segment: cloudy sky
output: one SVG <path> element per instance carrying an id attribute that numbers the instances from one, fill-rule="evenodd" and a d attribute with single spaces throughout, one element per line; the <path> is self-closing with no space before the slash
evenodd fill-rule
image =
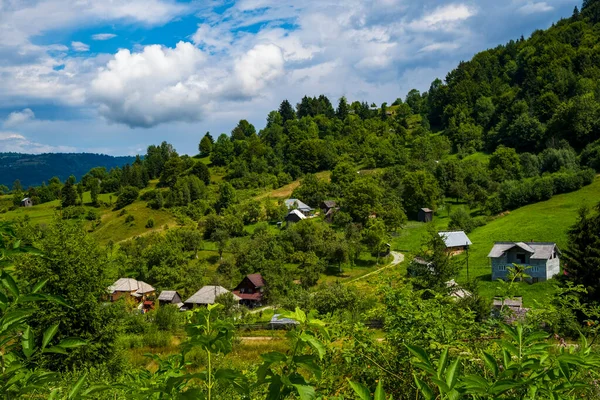
<path id="1" fill-rule="evenodd" d="M 0 151 L 33 152 L 96 152 L 117 155 L 144 153 L 147 145 L 167 140 L 182 153 L 194 154 L 201 136 L 208 130 L 214 135 L 231 131 L 239 119 L 246 119 L 262 129 L 267 114 L 285 98 L 295 104 L 304 95 L 326 94 L 335 104 L 340 96 L 379 104 L 405 95 L 412 87 L 425 91 L 436 77 L 442 78 L 458 63 L 479 51 L 528 34 L 570 14 L 580 0 L 419 0 L 232 0 L 177 1 L 173 0 L 0 0 Z"/>

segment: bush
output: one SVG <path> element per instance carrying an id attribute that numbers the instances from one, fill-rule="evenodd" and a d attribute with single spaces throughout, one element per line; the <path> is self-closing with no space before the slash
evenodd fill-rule
<path id="1" fill-rule="evenodd" d="M 134 221 L 135 219 L 136 218 L 132 215 L 127 215 L 126 220 L 125 218 L 125 223 L 130 223 Z"/>
<path id="2" fill-rule="evenodd" d="M 118 197 L 115 205 L 116 209 L 121 209 L 126 206 L 133 203 L 138 199 L 139 193 L 139 189 L 135 187 L 131 186 L 127 186 L 122 189 Z"/>
<path id="3" fill-rule="evenodd" d="M 449 230 L 461 230 L 466 233 L 470 233 L 476 226 L 476 222 L 471 216 L 468 211 L 464 207 L 460 207 L 453 210 L 450 215 L 450 221 L 448 227 Z"/>
<path id="4" fill-rule="evenodd" d="M 149 218 L 147 221 L 146 225 L 144 226 L 147 228 L 153 228 L 155 224 L 155 223 L 153 218 Z"/>
<path id="5" fill-rule="evenodd" d="M 123 209 L 122 209 L 119 214 L 119 217 L 127 214 L 128 213 L 127 210 Z"/>
<path id="6" fill-rule="evenodd" d="M 183 321 L 182 314 L 176 306 L 171 304 L 166 304 L 168 305 L 159 306 L 155 314 L 154 323 L 159 330 L 164 331 L 174 331 L 178 330 L 181 326 Z"/>
<path id="7" fill-rule="evenodd" d="M 94 221 L 99 219 L 99 217 L 95 210 L 88 210 L 88 211 L 85 217 L 87 219 L 85 220 Z"/>
<path id="8" fill-rule="evenodd" d="M 85 208 L 80 206 L 71 206 L 63 208 L 62 213 L 62 218 L 65 219 L 78 219 L 84 216 L 85 214 Z"/>

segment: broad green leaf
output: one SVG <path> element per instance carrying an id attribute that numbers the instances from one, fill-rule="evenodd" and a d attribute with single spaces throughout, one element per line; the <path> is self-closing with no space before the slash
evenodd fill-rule
<path id="1" fill-rule="evenodd" d="M 83 346 L 87 345 L 87 342 L 84 341 L 78 338 L 68 338 L 61 340 L 58 346 L 64 348 L 71 348 Z"/>
<path id="2" fill-rule="evenodd" d="M 34 351 L 34 340 L 33 333 L 30 327 L 31 326 L 27 326 L 24 331 L 21 338 L 22 349 L 24 354 L 26 358 L 30 358 L 32 355 Z"/>
<path id="3" fill-rule="evenodd" d="M 359 400 L 371 400 L 370 392 L 368 388 L 360 383 L 348 380 L 349 383 L 352 388 L 357 396 Z"/>
<path id="4" fill-rule="evenodd" d="M 66 350 L 64 348 L 56 346 L 52 346 L 43 350 L 43 353 L 49 353 L 64 354 L 64 355 L 68 354 Z"/>
<path id="5" fill-rule="evenodd" d="M 438 378 L 441 378 L 444 370 L 446 366 L 448 354 L 448 348 L 446 347 L 442 352 L 442 353 L 438 362 L 438 366 L 437 373 Z"/>
<path id="6" fill-rule="evenodd" d="M 489 354 L 490 353 L 483 352 L 483 359 L 486 365 L 493 375 L 495 378 L 498 374 L 499 370 L 498 365 L 494 357 Z"/>
<path id="7" fill-rule="evenodd" d="M 426 365 L 430 367 L 431 367 L 431 363 L 427 354 L 423 349 L 417 346 L 409 345 L 405 344 L 408 350 L 422 362 Z"/>
<path id="8" fill-rule="evenodd" d="M 425 398 L 425 400 L 435 400 L 436 397 L 433 391 L 428 385 L 428 384 L 421 380 L 415 375 L 413 375 L 417 386 Z"/>
<path id="9" fill-rule="evenodd" d="M 8 289 L 15 298 L 19 296 L 20 294 L 19 290 L 14 280 L 11 275 L 5 272 L 3 272 L 1 280 L 3 285 Z"/>
<path id="10" fill-rule="evenodd" d="M 452 362 L 446 372 L 446 382 L 449 388 L 453 389 L 456 382 L 458 378 L 459 370 L 459 359 L 457 359 L 453 362 Z"/>
<path id="11" fill-rule="evenodd" d="M 309 344 L 318 354 L 320 359 L 322 360 L 326 352 L 325 346 L 318 339 L 313 336 L 303 333 L 300 337 L 300 339 Z"/>
<path id="12" fill-rule="evenodd" d="M 382 380 L 379 380 L 374 396 L 374 400 L 386 400 L 385 396 L 385 392 L 383 389 Z"/>
<path id="13" fill-rule="evenodd" d="M 295 384 L 293 385 L 297 392 L 301 400 L 312 400 L 316 399 L 316 394 L 315 389 L 311 386 L 305 385 Z"/>
<path id="14" fill-rule="evenodd" d="M 78 395 L 81 390 L 87 376 L 87 373 L 84 373 L 75 384 L 71 390 L 68 395 L 68 399 L 74 399 Z"/>
<path id="15" fill-rule="evenodd" d="M 58 331 L 59 323 L 58 323 L 54 325 L 53 325 L 46 329 L 46 330 L 43 335 L 42 345 L 42 349 L 45 348 L 55 335 Z"/>

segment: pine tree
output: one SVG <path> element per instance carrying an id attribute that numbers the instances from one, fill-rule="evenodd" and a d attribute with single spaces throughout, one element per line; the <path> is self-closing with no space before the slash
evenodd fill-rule
<path id="1" fill-rule="evenodd" d="M 213 138 L 212 137 L 209 132 L 206 132 L 206 133 L 199 143 L 199 148 L 200 156 L 203 157 L 209 156 L 212 150 L 212 146 L 214 142 Z"/>
<path id="2" fill-rule="evenodd" d="M 563 267 L 567 275 L 567 279 L 578 285 L 583 285 L 587 290 L 587 294 L 583 294 L 585 301 L 592 302 L 600 302 L 600 213 L 600 203 L 596 208 L 596 214 L 592 215 L 587 207 L 580 209 L 578 219 L 574 226 L 569 230 L 569 243 L 567 248 L 564 252 L 564 260 Z"/>
<path id="3" fill-rule="evenodd" d="M 284 100 L 281 104 L 279 108 L 279 112 L 282 117 L 284 125 L 288 120 L 293 120 L 297 117 L 296 116 L 295 112 L 292 106 L 288 100 Z"/>
<path id="4" fill-rule="evenodd" d="M 73 206 L 77 204 L 77 199 L 78 195 L 74 183 L 74 178 L 72 175 L 65 183 L 65 184 L 61 190 L 61 204 L 63 208 L 66 207 Z"/>
<path id="5" fill-rule="evenodd" d="M 345 120 L 348 115 L 348 104 L 346 99 L 343 95 L 339 100 L 338 106 L 336 112 L 337 119 L 338 118 L 342 120 Z"/>

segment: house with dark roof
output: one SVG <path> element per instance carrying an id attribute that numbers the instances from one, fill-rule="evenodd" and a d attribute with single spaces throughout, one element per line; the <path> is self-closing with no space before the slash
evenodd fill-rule
<path id="1" fill-rule="evenodd" d="M 313 208 L 312 208 L 303 202 L 298 199 L 287 199 L 286 201 L 285 199 L 285 204 L 289 210 L 293 210 L 296 209 L 306 216 L 308 216 L 312 214 L 313 210 Z"/>
<path id="2" fill-rule="evenodd" d="M 560 257 L 561 253 L 556 244 L 551 242 L 496 242 L 488 255 L 491 265 L 493 280 L 500 279 L 508 279 L 509 268 L 515 264 L 522 265 L 526 267 L 525 273 L 530 276 L 532 282 L 544 281 L 550 279 L 560 273 Z"/>
<path id="3" fill-rule="evenodd" d="M 145 301 L 147 298 L 155 295 L 155 288 L 145 282 L 136 280 L 131 278 L 119 278 L 113 285 L 109 286 L 108 291 L 111 301 L 115 301 L 118 299 L 123 297 L 128 298 L 133 298 L 139 301 Z"/>
<path id="4" fill-rule="evenodd" d="M 180 295 L 177 291 L 170 290 L 166 290 L 161 292 L 158 298 L 159 304 L 161 306 L 169 304 L 174 304 L 180 307 L 183 305 L 182 299 Z"/>
<path id="5" fill-rule="evenodd" d="M 464 231 L 447 231 L 443 232 L 438 232 L 439 236 L 441 237 L 445 244 L 448 251 L 453 252 L 461 251 L 467 249 L 472 243 L 465 233 Z"/>
<path id="6" fill-rule="evenodd" d="M 227 293 L 231 293 L 230 291 L 220 286 L 207 285 L 202 288 L 184 302 L 184 307 L 189 310 L 197 306 L 206 306 L 209 304 L 214 304 L 217 297 Z M 236 302 L 239 302 L 240 298 L 233 293 L 233 297 Z"/>
<path id="7" fill-rule="evenodd" d="M 266 285 L 262 275 L 257 273 L 248 275 L 235 287 L 232 293 L 240 298 L 240 304 L 245 305 L 251 308 L 262 306 L 264 290 Z"/>

